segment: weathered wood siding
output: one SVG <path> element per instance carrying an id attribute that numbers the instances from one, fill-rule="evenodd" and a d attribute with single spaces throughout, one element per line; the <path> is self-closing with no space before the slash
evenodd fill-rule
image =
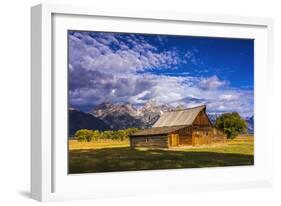
<path id="1" fill-rule="evenodd" d="M 192 145 L 192 138 L 191 127 L 187 127 L 185 128 L 184 128 L 178 131 L 179 137 L 179 145 L 181 146 Z"/>
<path id="2" fill-rule="evenodd" d="M 204 125 L 196 125 L 192 127 L 192 145 L 194 146 L 198 146 L 207 144 L 211 144 L 213 141 L 213 128 L 210 124 L 208 118 L 206 122 L 206 120 L 204 116 L 201 116 L 201 123 Z"/>
<path id="3" fill-rule="evenodd" d="M 178 147 L 179 145 L 179 137 L 178 133 L 171 133 L 173 134 L 169 134 L 168 139 L 169 143 L 168 141 L 168 147 Z"/>
<path id="4" fill-rule="evenodd" d="M 194 146 L 198 146 L 202 145 L 209 144 L 213 143 L 213 136 L 214 138 L 213 131 L 213 127 L 208 118 L 207 114 L 202 110 L 198 115 L 194 121 L 193 123 L 192 130 L 192 145 Z"/>
<path id="5" fill-rule="evenodd" d="M 188 145 L 192 145 L 192 136 L 190 135 L 186 136 L 180 136 L 179 139 L 179 144 L 183 146 Z"/>
<path id="6" fill-rule="evenodd" d="M 192 145 L 195 146 L 203 145 L 207 144 L 211 144 L 213 139 L 213 135 L 212 130 L 204 130 L 206 131 L 200 130 L 194 130 L 192 134 Z"/>
<path id="7" fill-rule="evenodd" d="M 218 129 L 214 128 L 213 129 L 213 142 L 216 143 L 225 143 L 227 139 L 227 137 L 225 133 Z"/>
<path id="8" fill-rule="evenodd" d="M 130 144 L 132 148 L 138 147 L 153 148 L 168 148 L 168 137 L 167 135 L 165 136 L 138 136 L 130 137 Z"/>
<path id="9" fill-rule="evenodd" d="M 193 123 L 193 126 L 212 126 L 208 118 L 206 113 L 202 110 L 195 119 Z"/>

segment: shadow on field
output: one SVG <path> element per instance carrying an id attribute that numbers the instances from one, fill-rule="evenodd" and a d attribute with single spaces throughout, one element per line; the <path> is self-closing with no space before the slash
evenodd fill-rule
<path id="1" fill-rule="evenodd" d="M 222 166 L 229 166 L 252 165 L 254 164 L 254 156 L 250 155 L 230 153 L 223 153 L 195 151 L 174 151 L 155 149 L 147 150 L 145 151 L 132 149 L 128 147 L 123 148 L 110 148 L 98 149 L 76 150 L 71 150 L 69 153 L 69 174 L 102 172 L 123 171 L 148 170 L 161 169 L 191 168 L 213 167 Z"/>

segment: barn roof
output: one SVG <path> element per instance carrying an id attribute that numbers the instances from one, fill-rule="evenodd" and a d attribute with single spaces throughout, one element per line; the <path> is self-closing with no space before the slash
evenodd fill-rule
<path id="1" fill-rule="evenodd" d="M 153 128 L 161 127 L 180 126 L 186 125 L 184 126 L 192 125 L 193 122 L 197 116 L 201 111 L 206 109 L 206 106 L 204 105 L 195 107 L 191 108 L 188 108 L 183 110 L 167 112 L 163 113 L 157 121 L 153 126 Z"/>
<path id="2" fill-rule="evenodd" d="M 173 132 L 183 128 L 187 126 L 183 125 L 180 125 L 182 126 L 177 126 L 161 127 L 154 127 L 139 131 L 131 135 L 132 136 L 140 136 L 157 135 L 165 135 L 171 132 Z"/>
<path id="3" fill-rule="evenodd" d="M 163 113 L 157 121 L 153 126 L 152 128 L 149 128 L 135 133 L 130 136 L 138 136 L 159 135 L 164 135 L 192 125 L 193 122 L 197 116 L 201 111 L 206 109 L 206 105 L 201 105 L 203 106 L 199 106 L 182 110 L 167 112 Z"/>

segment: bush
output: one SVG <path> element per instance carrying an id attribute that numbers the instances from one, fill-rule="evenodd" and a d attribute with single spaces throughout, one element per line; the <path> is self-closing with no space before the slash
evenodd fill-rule
<path id="1" fill-rule="evenodd" d="M 93 130 L 92 133 L 92 138 L 91 139 L 96 141 L 100 139 L 101 137 L 101 133 L 97 130 Z"/>
<path id="2" fill-rule="evenodd" d="M 75 134 L 75 139 L 76 137 L 77 141 L 84 142 L 82 141 L 90 142 L 92 140 L 93 132 L 92 130 L 82 129 L 83 130 L 78 130 Z"/>
<path id="3" fill-rule="evenodd" d="M 75 133 L 75 139 L 78 141 L 85 141 L 89 142 L 95 140 L 93 141 L 97 141 L 101 139 L 122 140 L 120 141 L 127 140 L 131 134 L 138 131 L 140 129 L 134 128 L 127 128 L 129 129 L 111 131 L 107 131 L 101 132 L 97 130 L 89 130 L 85 129 L 79 130 Z"/>
<path id="4" fill-rule="evenodd" d="M 247 128 L 247 124 L 245 120 L 242 119 L 238 113 L 234 112 L 232 113 L 227 113 L 223 114 L 219 117 L 216 120 L 215 126 L 219 129 L 221 129 L 227 134 L 227 138 L 229 139 L 233 139 L 234 138 L 239 134 L 246 133 Z"/>
<path id="5" fill-rule="evenodd" d="M 112 135 L 113 131 L 105 131 L 101 133 L 101 137 L 99 138 L 106 139 L 111 139 L 112 137 Z"/>

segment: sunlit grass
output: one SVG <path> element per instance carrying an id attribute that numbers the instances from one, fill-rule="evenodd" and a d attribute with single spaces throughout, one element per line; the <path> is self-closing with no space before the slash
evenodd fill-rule
<path id="1" fill-rule="evenodd" d="M 92 149 L 107 148 L 124 147 L 129 147 L 129 141 L 109 140 L 96 141 L 86 142 L 79 142 L 76 140 L 69 140 L 69 148 L 70 150 L 74 150 L 79 149 L 79 150 L 84 149 Z"/>
<path id="2" fill-rule="evenodd" d="M 108 172 L 113 171 L 151 170 L 156 169 L 196 168 L 209 167 L 227 166 L 250 165 L 254 165 L 254 138 L 251 136 L 242 136 L 232 140 L 228 140 L 226 144 L 215 144 L 196 147 L 185 147 L 174 149 L 165 150 L 163 149 L 145 149 L 147 148 L 130 149 L 128 141 L 114 141 L 112 140 L 96 142 L 78 142 L 74 140 L 69 140 L 69 146 L 70 150 L 69 155 L 70 159 L 69 166 L 70 173 Z"/>

